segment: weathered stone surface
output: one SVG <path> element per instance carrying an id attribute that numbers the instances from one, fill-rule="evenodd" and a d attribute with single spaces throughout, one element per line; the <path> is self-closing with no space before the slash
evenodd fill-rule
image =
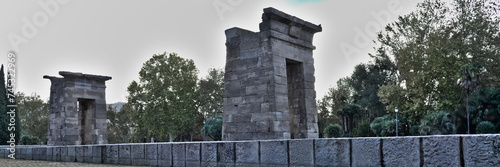
<path id="1" fill-rule="evenodd" d="M 32 151 L 33 156 L 32 159 L 35 160 L 41 160 L 42 158 L 41 159 L 42 153 L 42 149 L 39 147 L 35 147 L 37 148 L 33 148 Z"/>
<path id="2" fill-rule="evenodd" d="M 94 146 L 96 145 L 90 147 L 92 147 L 91 151 L 92 149 L 92 158 L 90 162 L 93 163 L 103 163 L 104 159 L 103 158 L 103 150 L 107 149 L 106 148 L 106 146 L 101 146 L 103 145 L 98 146 Z"/>
<path id="3" fill-rule="evenodd" d="M 238 28 L 232 28 L 225 31 L 227 40 L 226 44 L 227 48 L 225 81 L 223 125 L 223 140 L 248 140 L 318 138 L 317 120 L 314 123 L 317 113 L 315 104 L 314 73 L 312 50 L 316 48 L 312 44 L 313 34 L 322 30 L 320 27 L 272 8 L 265 8 L 260 27 L 260 32 L 253 32 Z M 280 117 L 272 116 L 280 112 Z M 290 118 L 295 119 L 290 122 Z"/>
<path id="4" fill-rule="evenodd" d="M 173 166 L 177 166 L 181 167 L 186 166 L 186 143 L 173 143 L 172 146 L 172 150 Z"/>
<path id="5" fill-rule="evenodd" d="M 289 140 L 289 160 L 290 160 L 289 164 L 292 166 L 313 166 L 314 164 L 314 140 Z"/>
<path id="6" fill-rule="evenodd" d="M 255 165 L 259 164 L 259 141 L 246 141 L 242 142 L 235 142 L 235 152 L 236 158 L 235 160 L 236 166 L 243 165 Z"/>
<path id="7" fill-rule="evenodd" d="M 66 156 L 66 160 L 64 161 L 69 162 L 76 162 L 76 149 L 77 148 L 73 147 L 69 146 L 71 147 L 67 147 Z"/>
<path id="8" fill-rule="evenodd" d="M 119 156 L 118 161 L 119 161 L 118 164 L 127 165 L 131 165 L 131 145 L 123 144 L 122 144 L 118 146 L 119 149 L 118 158 Z"/>
<path id="9" fill-rule="evenodd" d="M 87 146 L 82 146 L 83 150 L 83 156 L 84 162 L 88 163 L 92 163 L 93 162 L 92 159 L 92 155 L 93 153 L 92 148 L 94 148 L 90 145 L 85 145 Z"/>
<path id="10" fill-rule="evenodd" d="M 72 150 L 70 148 L 66 147 L 62 147 L 61 150 L 61 161 L 68 162 L 74 162 L 74 158 L 73 156 L 73 160 L 71 160 L 72 158 L 69 157 L 68 153 L 68 149 Z"/>
<path id="11" fill-rule="evenodd" d="M 145 145 L 143 144 L 132 144 L 131 147 L 131 164 L 135 166 L 141 166 L 146 164 L 145 161 Z"/>
<path id="12" fill-rule="evenodd" d="M 145 165 L 152 166 L 157 166 L 158 164 L 158 144 L 145 144 Z"/>
<path id="13" fill-rule="evenodd" d="M 216 142 L 204 142 L 202 143 L 201 144 L 201 166 L 217 166 L 217 150 L 218 143 Z"/>
<path id="14" fill-rule="evenodd" d="M 8 155 L 8 150 L 7 152 L 8 148 L 0 148 L 0 157 L 7 157 Z"/>
<path id="15" fill-rule="evenodd" d="M 56 161 L 61 161 L 62 159 L 61 152 L 62 154 L 62 148 L 64 147 L 54 147 L 53 150 L 53 160 Z"/>
<path id="16" fill-rule="evenodd" d="M 352 140 L 351 138 L 352 144 L 352 166 L 381 166 L 382 159 L 381 154 L 382 150 L 381 149 L 381 138 L 353 138 Z"/>
<path id="17" fill-rule="evenodd" d="M 462 136 L 463 148 L 463 152 L 464 164 L 467 166 L 498 166 L 500 163 L 500 135 L 472 135 L 466 136 Z"/>
<path id="18" fill-rule="evenodd" d="M 185 154 L 186 160 L 186 166 L 200 166 L 201 164 L 201 143 L 186 143 L 186 156 Z"/>
<path id="19" fill-rule="evenodd" d="M 85 162 L 84 149 L 84 147 L 82 146 L 76 146 L 75 149 L 75 154 L 76 162 Z"/>
<path id="20" fill-rule="evenodd" d="M 388 167 L 395 166 L 393 167 L 400 166 L 405 166 L 410 167 L 412 166 L 417 167 L 421 166 L 420 161 L 420 137 L 392 137 L 388 138 L 382 138 L 383 146 L 383 161 L 385 166 Z"/>
<path id="21" fill-rule="evenodd" d="M 106 144 L 107 142 L 105 87 L 105 81 L 110 80 L 111 77 L 86 74 L 61 71 L 59 73 L 63 78 L 48 76 L 44 76 L 45 79 L 50 79 L 52 84 L 50 94 L 50 100 L 48 139 L 48 145 L 75 145 L 98 144 Z M 84 162 L 84 159 L 76 159 L 80 162 Z"/>
<path id="22" fill-rule="evenodd" d="M 218 161 L 220 165 L 229 166 L 234 166 L 235 160 L 236 159 L 235 154 L 235 143 L 233 142 L 220 142 L 222 143 L 217 143 L 218 151 L 217 157 L 218 155 Z"/>
<path id="23" fill-rule="evenodd" d="M 53 156 L 53 147 L 46 147 L 46 155 L 45 153 L 46 157 L 46 160 L 49 161 L 54 161 Z"/>
<path id="24" fill-rule="evenodd" d="M 172 144 L 168 144 L 162 143 L 157 145 L 158 149 L 157 147 L 158 151 L 158 158 L 157 162 L 159 166 L 172 166 Z"/>
<path id="25" fill-rule="evenodd" d="M 435 136 L 423 137 L 423 166 L 460 166 L 460 136 L 450 135 L 444 136 Z"/>
<path id="26" fill-rule="evenodd" d="M 139 144 L 135 143 L 115 145 L 57 146 L 32 146 L 20 145 L 16 147 L 16 159 L 29 160 L 40 160 L 44 156 L 53 161 L 74 161 L 80 154 L 79 147 L 83 150 L 82 156 L 90 157 L 92 163 L 119 164 L 119 160 L 127 157 L 151 160 L 157 159 L 157 166 L 286 166 L 498 166 L 500 150 L 500 134 L 492 134 L 488 135 L 456 135 L 411 137 L 357 138 L 284 140 L 205 142 L 167 143 L 155 143 Z M 7 146 L 0 149 L 4 156 L 8 154 Z M 177 165 L 172 165 L 172 156 L 176 158 Z M 125 148 L 130 148 L 129 153 L 122 153 Z M 146 152 L 136 151 L 142 149 Z"/>
<path id="27" fill-rule="evenodd" d="M 16 148 L 16 150 L 15 154 L 16 152 L 15 157 L 18 159 L 25 159 L 23 151 L 23 148 Z"/>
<path id="28" fill-rule="evenodd" d="M 349 141 L 351 139 L 316 139 L 315 142 L 315 156 L 316 166 L 350 166 L 350 155 L 349 157 L 350 152 L 349 150 L 350 146 Z"/>
<path id="29" fill-rule="evenodd" d="M 287 165 L 288 163 L 288 141 L 286 140 L 273 140 L 271 141 L 260 141 L 260 162 L 261 164 L 274 165 Z"/>
<path id="30" fill-rule="evenodd" d="M 105 145 L 103 153 L 104 153 L 103 158 L 104 158 L 103 160 L 105 164 L 118 164 L 119 160 L 119 156 L 118 158 L 119 152 L 118 145 Z"/>

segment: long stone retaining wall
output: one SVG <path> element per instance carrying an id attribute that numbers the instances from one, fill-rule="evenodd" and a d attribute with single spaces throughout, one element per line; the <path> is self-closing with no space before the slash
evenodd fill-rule
<path id="1" fill-rule="evenodd" d="M 102 164 L 142 165 L 157 166 L 251 166 L 381 166 L 495 166 L 500 164 L 500 134 L 493 135 L 457 135 L 402 137 L 387 137 L 320 139 L 286 140 L 238 141 L 210 142 L 153 143 L 139 143 L 117 144 L 72 146 L 16 146 L 16 159 L 95 163 Z M 7 148 L 3 147 L 0 156 L 6 159 L 9 152 Z"/>

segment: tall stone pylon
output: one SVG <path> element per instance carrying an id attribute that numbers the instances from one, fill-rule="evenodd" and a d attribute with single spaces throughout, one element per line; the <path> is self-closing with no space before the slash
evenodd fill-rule
<path id="1" fill-rule="evenodd" d="M 101 144 L 107 144 L 107 120 L 105 92 L 105 81 L 110 80 L 112 77 L 61 71 L 59 73 L 63 78 L 45 75 L 43 78 L 51 80 L 50 99 L 49 118 L 48 141 L 48 145 L 78 145 Z"/>
<path id="2" fill-rule="evenodd" d="M 313 52 L 315 48 L 312 44 L 314 34 L 322 31 L 322 27 L 297 18 L 273 8 L 265 8 L 260 25 L 260 32 L 253 32 L 239 28 L 231 28 L 225 31 L 227 52 L 226 58 L 225 75 L 224 79 L 225 83 L 223 120 L 223 140 L 229 141 L 242 140 L 287 139 L 318 138 L 317 111 L 316 100 Z"/>

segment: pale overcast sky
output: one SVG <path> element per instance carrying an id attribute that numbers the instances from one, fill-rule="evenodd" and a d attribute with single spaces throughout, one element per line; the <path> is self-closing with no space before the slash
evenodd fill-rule
<path id="1" fill-rule="evenodd" d="M 323 31 L 315 35 L 313 44 L 318 48 L 314 51 L 317 99 L 320 99 L 339 78 L 351 75 L 355 65 L 369 60 L 368 52 L 373 52 L 375 32 L 380 31 L 384 25 L 395 20 L 398 15 L 406 14 L 416 9 L 416 4 L 422 0 L 290 0 L 171 0 L 13 0 L 1 0 L 0 5 L 0 63 L 6 65 L 8 51 L 16 50 L 18 65 L 17 90 L 28 94 L 37 93 L 45 100 L 49 97 L 50 81 L 42 78 L 45 75 L 59 76 L 58 71 L 68 71 L 109 76 L 113 79 L 107 82 L 106 98 L 108 103 L 126 101 L 127 87 L 132 80 L 138 80 L 138 73 L 144 62 L 151 58 L 153 54 L 176 52 L 182 57 L 194 60 L 199 71 L 199 77 L 205 77 L 209 68 L 225 68 L 225 39 L 224 30 L 233 27 L 238 27 L 257 32 L 264 8 L 272 7 L 315 24 L 321 24 Z"/>

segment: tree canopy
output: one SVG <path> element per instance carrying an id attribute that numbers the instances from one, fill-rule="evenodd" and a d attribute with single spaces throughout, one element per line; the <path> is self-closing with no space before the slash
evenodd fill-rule
<path id="1" fill-rule="evenodd" d="M 398 106 L 403 121 L 397 121 L 403 124 L 402 131 L 409 135 L 409 127 L 427 126 L 432 128 L 431 124 L 422 124 L 422 120 L 435 116 L 441 120 L 445 114 L 447 130 L 437 126 L 443 134 L 453 132 L 464 133 L 464 121 L 466 117 L 466 96 L 485 88 L 498 88 L 500 84 L 500 68 L 499 64 L 500 60 L 500 3 L 495 0 L 484 0 L 478 1 L 456 0 L 447 1 L 441 0 L 426 0 L 417 5 L 417 9 L 409 14 L 400 17 L 395 21 L 387 25 L 384 30 L 377 34 L 375 53 L 370 55 L 373 61 L 365 64 L 360 64 L 355 67 L 347 85 L 352 92 L 349 98 L 350 103 L 344 105 L 357 104 L 368 111 L 369 115 L 361 117 L 364 121 L 372 121 L 372 129 L 379 135 L 393 134 L 392 129 L 380 129 L 393 122 L 394 108 Z M 473 115 L 476 125 L 487 118 L 479 111 L 473 111 Z M 334 99 L 333 95 L 327 94 L 324 99 Z M 451 128 L 453 123 L 458 123 L 457 129 Z M 468 103 L 473 110 L 477 104 Z M 331 90 L 341 89 L 338 85 Z M 342 101 L 328 102 L 334 104 Z M 372 118 L 384 116 L 383 118 L 374 119 Z M 494 123 L 498 120 L 487 120 Z"/>
<path id="2" fill-rule="evenodd" d="M 23 129 L 22 134 L 23 135 L 36 137 L 46 143 L 49 123 L 48 117 L 49 113 L 49 104 L 45 101 L 41 99 L 40 95 L 35 94 L 27 95 L 21 92 L 16 93 L 16 98 L 18 101 L 18 108 L 20 116 L 20 120 L 21 128 Z"/>
<path id="3" fill-rule="evenodd" d="M 155 136 L 160 139 L 165 139 L 167 134 L 176 135 L 178 140 L 188 140 L 186 136 L 191 136 L 194 131 L 201 128 L 200 121 L 202 118 L 198 111 L 198 107 L 197 100 L 198 96 L 197 91 L 197 75 L 198 71 L 193 61 L 188 59 L 183 58 L 174 53 L 156 54 L 144 64 L 139 73 L 139 81 L 133 81 L 128 88 L 129 96 L 126 98 L 133 109 L 131 115 L 132 119 L 135 124 L 135 130 L 140 134 L 151 136 Z"/>

